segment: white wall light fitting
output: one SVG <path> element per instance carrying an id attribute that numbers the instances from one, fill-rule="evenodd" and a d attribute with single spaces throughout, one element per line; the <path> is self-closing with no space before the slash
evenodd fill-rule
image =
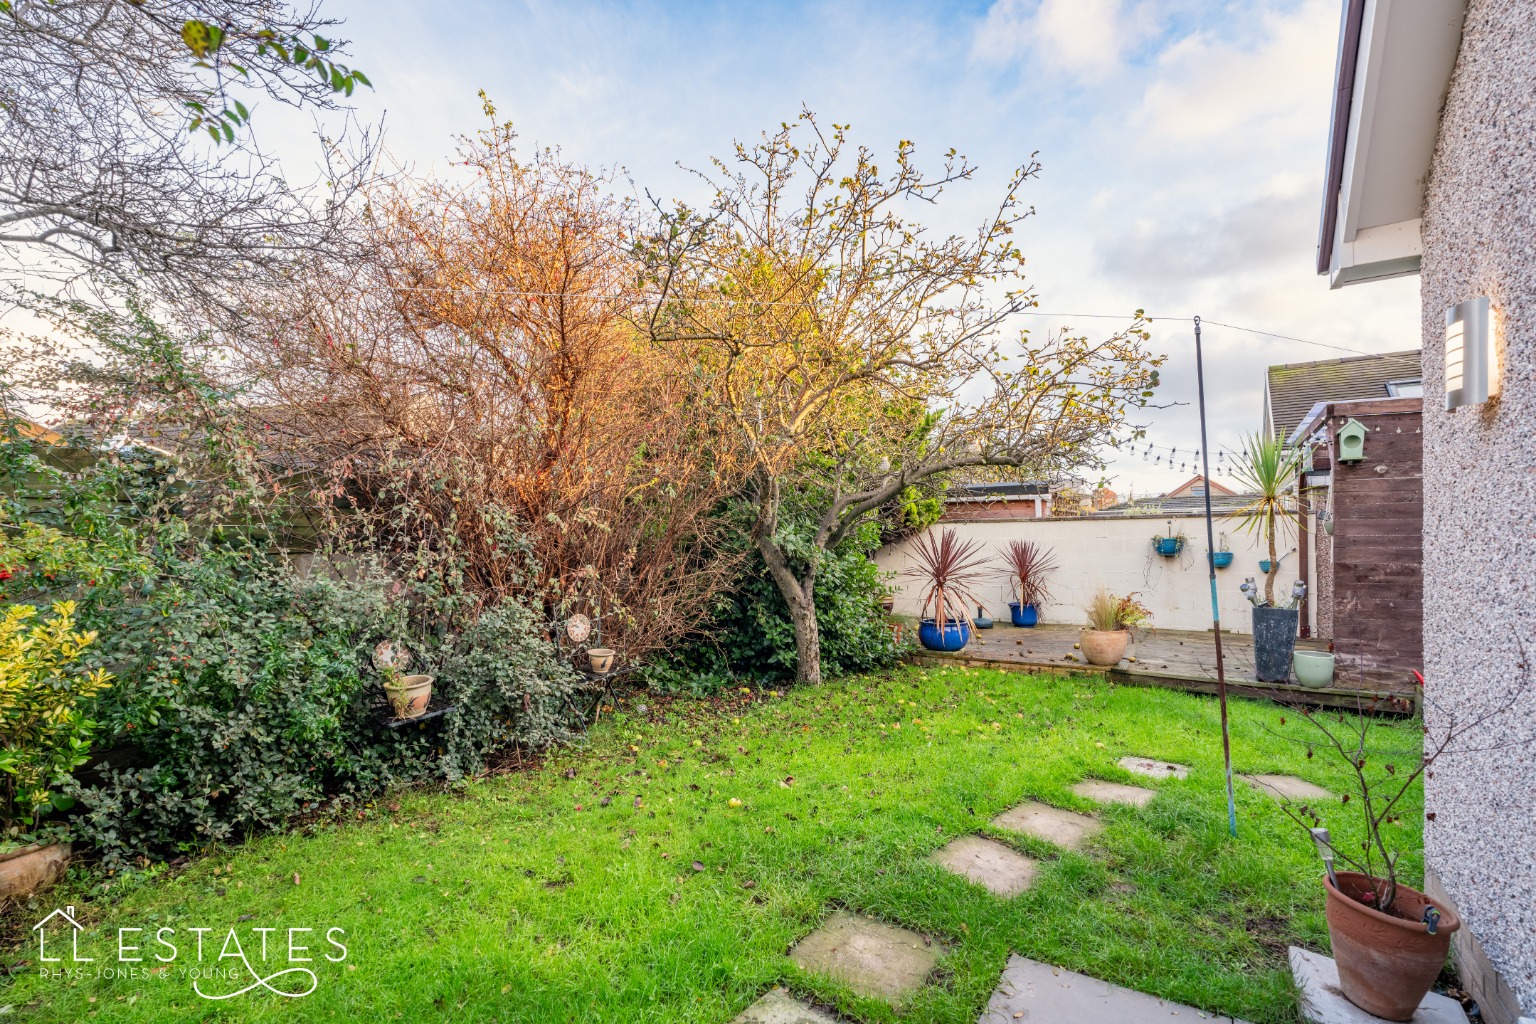
<path id="1" fill-rule="evenodd" d="M 1457 304 L 1446 311 L 1445 344 L 1445 409 L 1451 410 L 1464 406 L 1481 404 L 1499 393 L 1500 368 L 1493 336 L 1490 300 L 1485 295 Z"/>

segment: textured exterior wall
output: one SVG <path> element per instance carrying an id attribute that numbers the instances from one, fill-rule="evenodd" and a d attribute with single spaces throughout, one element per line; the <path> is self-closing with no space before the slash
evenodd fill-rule
<path id="1" fill-rule="evenodd" d="M 1010 539 L 1034 540 L 1053 552 L 1060 568 L 1052 577 L 1051 600 L 1042 611 L 1045 622 L 1080 624 L 1084 617 L 1082 607 L 1101 584 L 1120 594 L 1135 592 L 1153 613 L 1152 626 L 1170 629 L 1209 630 L 1211 619 L 1204 516 L 1163 516 L 1059 518 L 942 523 L 929 530 L 953 529 L 960 538 L 977 540 L 999 571 L 1004 567 L 1000 550 Z M 1251 633 L 1251 607 L 1238 589 L 1245 577 L 1254 577 L 1262 585 L 1258 562 L 1268 556 L 1259 539 L 1218 518 L 1215 525 L 1218 547 L 1224 532 L 1234 557 L 1232 566 L 1217 571 L 1223 630 Z M 1000 575 L 977 590 L 993 618 L 1006 618 L 1011 585 Z M 1276 584 L 1277 597 L 1289 593 L 1292 582 L 1299 577 L 1294 532 L 1279 544 L 1282 568 Z M 883 570 L 899 572 L 912 565 L 912 538 L 880 549 L 874 560 Z M 1153 536 L 1168 533 L 1169 522 L 1189 538 L 1180 555 L 1171 559 L 1157 555 L 1150 546 Z M 897 577 L 896 612 L 916 615 L 921 585 L 915 579 Z"/>
<path id="2" fill-rule="evenodd" d="M 1434 727 L 1497 704 L 1515 686 L 1523 691 L 1518 708 L 1471 745 L 1493 749 L 1442 760 L 1426 783 L 1426 855 L 1429 863 L 1526 1015 L 1536 1015 L 1536 748 L 1521 743 L 1536 733 L 1536 510 L 1536 59 L 1536 18 L 1529 0 L 1470 0 L 1459 57 L 1446 102 L 1426 196 L 1422 280 L 1424 356 L 1425 591 L 1424 630 L 1429 724 Z M 1454 303 L 1481 295 L 1490 296 L 1503 368 L 1501 397 L 1483 406 L 1443 411 L 1444 311 Z M 1476 993 L 1492 1019 L 1508 1019 L 1510 1001 L 1491 990 Z"/>

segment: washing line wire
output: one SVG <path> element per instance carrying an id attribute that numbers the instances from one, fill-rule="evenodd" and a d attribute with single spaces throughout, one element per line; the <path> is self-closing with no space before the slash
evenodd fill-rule
<path id="1" fill-rule="evenodd" d="M 469 292 L 494 296 L 540 298 L 582 298 L 612 300 L 620 297 L 599 293 L 529 291 L 510 289 L 491 289 L 472 287 L 457 288 L 450 286 L 425 287 L 419 286 L 397 286 L 391 290 L 402 292 Z M 1211 320 L 1201 320 L 1204 325 L 1220 327 L 1272 338 L 1360 355 L 1375 354 L 1363 350 L 1245 326 Z M 1044 317 L 1062 320 L 1069 319 L 1097 319 L 1126 320 L 1135 319 L 1133 314 L 1071 313 L 1031 310 L 1020 310 L 1011 315 Z M 719 298 L 694 298 L 693 301 L 703 304 L 722 305 L 741 304 L 773 307 L 782 306 L 809 308 L 810 303 L 769 300 L 750 300 Z M 1193 316 L 1145 316 L 1148 322 L 1166 321 L 1193 322 Z"/>

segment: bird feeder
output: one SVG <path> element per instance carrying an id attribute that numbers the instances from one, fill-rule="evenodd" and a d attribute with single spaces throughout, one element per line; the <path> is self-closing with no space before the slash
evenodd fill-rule
<path id="1" fill-rule="evenodd" d="M 1338 451 L 1338 459 L 1340 463 L 1355 463 L 1365 460 L 1364 447 L 1367 434 L 1367 429 L 1355 419 L 1350 419 L 1339 429 L 1337 437 Z"/>

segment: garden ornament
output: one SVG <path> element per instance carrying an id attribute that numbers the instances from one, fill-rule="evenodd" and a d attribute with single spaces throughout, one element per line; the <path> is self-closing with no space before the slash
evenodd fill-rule
<path id="1" fill-rule="evenodd" d="M 1309 830 L 1318 849 L 1320 857 L 1324 862 L 1329 881 L 1337 888 L 1337 881 L 1334 865 L 1334 854 L 1331 844 L 1330 834 L 1328 828 L 1314 827 Z"/>

